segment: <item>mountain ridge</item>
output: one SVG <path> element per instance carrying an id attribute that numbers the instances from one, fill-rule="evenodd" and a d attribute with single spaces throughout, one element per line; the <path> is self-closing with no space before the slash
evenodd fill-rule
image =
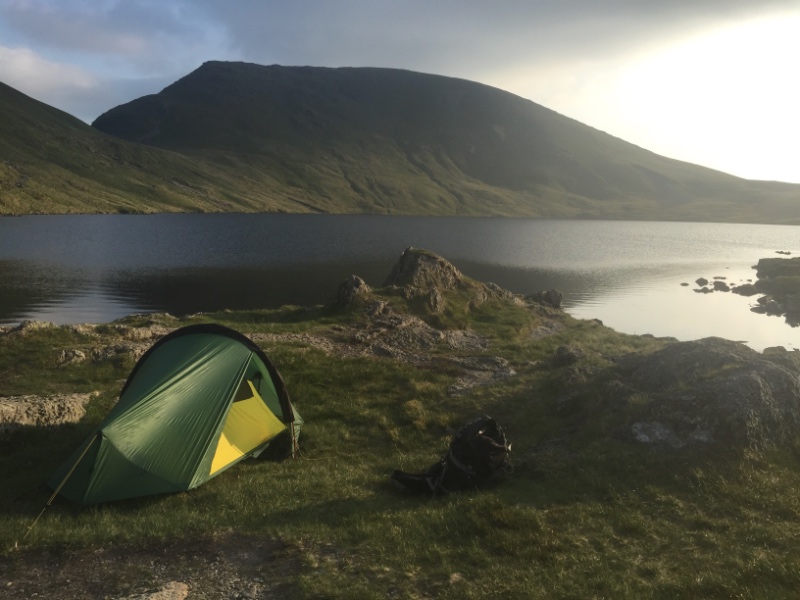
<path id="1" fill-rule="evenodd" d="M 95 144 L 129 154 L 127 180 L 134 179 L 149 192 L 138 200 L 133 190 L 127 192 L 125 212 L 158 212 L 169 210 L 359 213 L 761 222 L 800 223 L 800 185 L 751 181 L 655 154 L 509 92 L 467 80 L 402 70 L 364 67 L 289 67 L 210 61 L 158 92 L 113 108 L 94 120 L 91 131 L 80 131 Z M 0 213 L 8 212 L 7 185 L 0 171 Z M 72 156 L 52 156 L 53 170 L 81 152 L 71 147 Z M 121 212 L 111 204 L 82 212 Z M 9 137 L 0 125 L 0 140 Z"/>

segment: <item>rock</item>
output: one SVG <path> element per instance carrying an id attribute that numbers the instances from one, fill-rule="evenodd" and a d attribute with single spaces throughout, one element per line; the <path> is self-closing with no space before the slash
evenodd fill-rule
<path id="1" fill-rule="evenodd" d="M 491 282 L 484 284 L 476 284 L 473 286 L 476 292 L 467 305 L 468 310 L 473 310 L 490 301 L 503 301 L 521 305 L 525 303 L 513 293 Z"/>
<path id="2" fill-rule="evenodd" d="M 466 310 L 473 310 L 488 302 L 497 300 L 523 304 L 522 300 L 512 293 L 493 283 L 480 283 L 467 278 L 454 266 L 443 258 L 431 252 L 410 247 L 405 250 L 400 259 L 393 267 L 383 286 L 390 292 L 401 295 L 408 300 L 424 298 L 428 309 L 434 313 L 440 313 L 446 310 L 448 301 L 446 293 L 454 289 L 466 290 L 474 293 L 466 304 Z"/>
<path id="3" fill-rule="evenodd" d="M 726 282 L 720 280 L 716 280 L 712 283 L 715 291 L 729 292 L 731 288 L 730 287 Z"/>
<path id="4" fill-rule="evenodd" d="M 430 310 L 434 313 L 440 313 L 444 312 L 446 305 L 446 301 L 440 290 L 431 290 L 428 297 L 428 303 Z"/>
<path id="5" fill-rule="evenodd" d="M 183 600 L 189 596 L 189 587 L 186 583 L 173 581 L 165 584 L 158 592 L 139 594 L 119 599 L 120 600 Z"/>
<path id="6" fill-rule="evenodd" d="M 520 304 L 518 297 L 513 293 L 492 282 L 483 283 L 483 288 L 488 298 L 514 302 Z"/>
<path id="7" fill-rule="evenodd" d="M 69 324 L 62 327 L 67 330 L 80 335 L 91 336 L 96 335 L 96 325 L 92 324 Z"/>
<path id="8" fill-rule="evenodd" d="M 35 396 L 31 395 L 11 397 L 0 397 L 0 434 L 6 434 L 25 426 L 42 427 L 79 422 L 85 414 L 85 407 L 97 393 L 86 394 L 65 394 L 49 396 Z"/>
<path id="9" fill-rule="evenodd" d="M 568 366 L 574 364 L 582 357 L 582 353 L 578 350 L 569 346 L 563 345 L 558 347 L 552 360 L 552 364 L 557 367 Z"/>
<path id="10" fill-rule="evenodd" d="M 57 361 L 59 365 L 65 365 L 78 364 L 86 360 L 86 355 L 83 351 L 75 349 L 69 350 L 62 350 L 59 354 Z"/>
<path id="11" fill-rule="evenodd" d="M 52 329 L 58 327 L 55 323 L 43 321 L 29 320 L 24 320 L 16 328 L 11 329 L 11 333 L 25 334 L 36 331 L 40 331 L 46 329 Z"/>
<path id="12" fill-rule="evenodd" d="M 407 291 L 405 296 L 412 297 L 428 293 L 432 290 L 447 291 L 463 285 L 465 278 L 458 269 L 442 257 L 427 251 L 409 247 L 404 251 L 399 260 L 394 266 L 384 283 L 384 287 L 396 287 Z"/>
<path id="13" fill-rule="evenodd" d="M 108 360 L 117 358 L 121 356 L 129 356 L 132 360 L 137 361 L 142 357 L 152 344 L 145 342 L 135 343 L 125 342 L 127 343 L 110 344 L 105 346 L 93 348 L 91 354 L 93 362 L 102 362 Z"/>
<path id="14" fill-rule="evenodd" d="M 355 302 L 358 298 L 363 298 L 372 292 L 370 286 L 361 278 L 355 275 L 351 275 L 348 279 L 342 282 L 338 288 L 334 302 L 335 306 L 345 307 L 350 305 Z"/>
<path id="15" fill-rule="evenodd" d="M 703 288 L 698 288 L 693 290 L 697 293 L 701 293 L 705 294 L 709 293 L 713 293 L 714 290 L 710 288 L 706 287 L 701 287 Z"/>
<path id="16" fill-rule="evenodd" d="M 758 278 L 755 287 L 758 291 L 767 294 L 764 301 L 758 300 L 763 307 L 754 309 L 754 312 L 785 316 L 787 323 L 794 327 L 800 324 L 800 257 L 793 258 L 774 258 L 760 259 L 755 267 Z"/>
<path id="17" fill-rule="evenodd" d="M 771 296 L 767 295 L 768 296 L 763 296 L 757 299 L 758 306 L 751 307 L 751 311 L 756 313 L 777 316 L 784 314 L 785 310 L 782 304 L 781 304 Z"/>
<path id="18" fill-rule="evenodd" d="M 787 349 L 783 346 L 775 346 L 773 347 L 767 347 L 762 350 L 762 354 L 767 355 L 774 355 L 786 353 Z"/>
<path id="19" fill-rule="evenodd" d="M 637 442 L 651 444 L 667 445 L 673 449 L 678 450 L 693 442 L 697 442 L 706 444 L 713 441 L 713 437 L 710 432 L 701 428 L 698 428 L 691 432 L 687 439 L 681 439 L 675 432 L 670 425 L 658 422 L 636 422 L 631 427 L 631 432 Z"/>
<path id="20" fill-rule="evenodd" d="M 631 431 L 633 440 L 645 435 L 652 443 L 664 443 L 673 448 L 718 442 L 730 447 L 761 449 L 794 443 L 800 433 L 800 353 L 789 352 L 761 354 L 740 343 L 718 338 L 708 338 L 697 341 L 675 343 L 649 355 L 633 354 L 619 359 L 615 380 L 622 380 L 630 390 L 629 398 L 647 398 L 646 402 L 634 402 L 632 420 L 643 425 Z M 618 397 L 613 402 L 626 402 Z"/>
<path id="21" fill-rule="evenodd" d="M 561 309 L 563 300 L 563 293 L 560 291 L 555 289 L 551 289 L 546 291 L 541 291 L 528 295 L 525 299 L 529 301 L 534 302 L 557 309 Z"/>
<path id="22" fill-rule="evenodd" d="M 764 258 L 760 259 L 755 267 L 757 277 L 760 279 L 764 278 L 787 277 L 800 276 L 800 257 L 788 258 Z"/>
<path id="23" fill-rule="evenodd" d="M 733 289 L 733 293 L 749 297 L 758 294 L 759 292 L 753 284 L 749 283 L 745 283 L 740 285 Z"/>
<path id="24" fill-rule="evenodd" d="M 705 278 L 701 277 L 694 282 L 699 286 L 704 286 L 708 285 L 709 281 Z"/>

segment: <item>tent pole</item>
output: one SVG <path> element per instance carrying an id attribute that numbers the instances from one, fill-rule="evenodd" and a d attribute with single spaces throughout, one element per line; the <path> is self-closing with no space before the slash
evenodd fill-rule
<path id="1" fill-rule="evenodd" d="M 27 538 L 30 533 L 40 518 L 58 495 L 68 479 L 82 460 L 95 440 L 101 435 L 99 431 L 98 434 L 92 438 L 76 461 L 69 470 L 41 511 L 34 521 L 28 529 L 23 539 Z"/>

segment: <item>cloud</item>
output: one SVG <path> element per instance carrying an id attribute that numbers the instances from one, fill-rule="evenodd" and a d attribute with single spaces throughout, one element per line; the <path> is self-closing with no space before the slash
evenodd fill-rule
<path id="1" fill-rule="evenodd" d="M 0 80 L 30 95 L 38 96 L 45 95 L 54 90 L 62 90 L 66 88 L 89 90 L 96 89 L 98 83 L 95 77 L 89 72 L 77 66 L 52 62 L 45 59 L 28 49 L 22 48 L 9 48 L 0 46 Z"/>
<path id="2" fill-rule="evenodd" d="M 50 61 L 27 49 L 0 47 L 0 81 L 27 95 L 68 113 L 88 123 L 107 110 L 135 98 L 158 91 L 173 81 L 171 77 L 157 78 L 111 79 L 103 78 L 78 66 Z"/>
<path id="3" fill-rule="evenodd" d="M 400 0 L 376 2 L 372 0 L 305 0 L 301 2 L 267 2 L 252 0 L 222 3 L 216 0 L 197 0 L 196 5 L 227 31 L 230 42 L 245 59 L 263 63 L 302 64 L 325 66 L 396 66 L 445 74 L 456 70 L 501 68 L 505 65 L 540 60 L 563 59 L 578 56 L 632 52 L 639 46 L 648 46 L 662 39 L 684 35 L 711 22 L 731 21 L 781 8 L 797 6 L 793 0 L 764 0 L 756 4 L 749 0 L 612 0 L 608 2 L 549 0 L 508 0 L 489 4 L 483 0 Z"/>
<path id="4" fill-rule="evenodd" d="M 174 72 L 190 63 L 195 65 L 199 56 L 209 53 L 226 54 L 227 41 L 214 23 L 194 11 L 190 2 L 149 0 L 0 0 L 0 19 L 19 45 L 36 48 L 39 53 L 51 60 L 87 64 L 97 70 L 136 73 L 148 78 L 154 73 Z"/>

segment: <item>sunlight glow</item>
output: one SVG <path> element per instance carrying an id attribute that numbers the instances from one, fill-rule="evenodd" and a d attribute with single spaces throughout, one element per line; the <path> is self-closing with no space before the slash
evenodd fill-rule
<path id="1" fill-rule="evenodd" d="M 739 23 L 678 39 L 657 40 L 637 54 L 575 58 L 554 63 L 510 66 L 483 78 L 485 82 L 523 96 L 574 119 L 657 153 L 750 179 L 767 179 L 800 183 L 800 164 L 797 160 L 796 141 L 800 136 L 800 80 L 797 76 L 797 61 L 800 56 L 800 11 L 789 14 Z"/>
<path id="2" fill-rule="evenodd" d="M 658 139 L 658 144 L 649 144 L 648 149 L 754 179 L 780 179 L 800 182 L 800 170 L 797 162 L 796 143 L 800 130 L 797 108 L 800 104 L 800 82 L 797 77 L 796 62 L 800 52 L 800 14 L 791 17 L 763 19 L 716 31 L 683 42 L 643 57 L 624 70 L 616 90 L 616 99 L 631 128 L 641 129 L 648 139 Z M 687 140 L 693 140 L 697 147 L 687 147 Z"/>

